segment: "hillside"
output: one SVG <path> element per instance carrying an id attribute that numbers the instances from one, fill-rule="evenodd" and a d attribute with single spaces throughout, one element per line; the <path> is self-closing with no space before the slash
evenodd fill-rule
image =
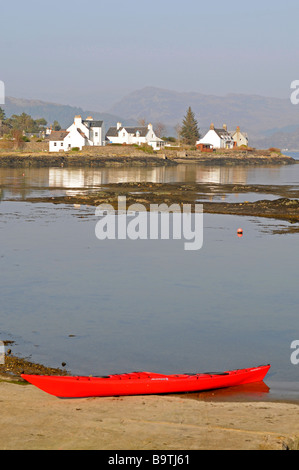
<path id="1" fill-rule="evenodd" d="M 35 119 L 40 118 L 45 118 L 49 124 L 50 124 L 57 120 L 64 129 L 72 124 L 75 115 L 82 115 L 82 117 L 86 117 L 90 115 L 95 119 L 104 120 L 106 129 L 112 125 L 116 125 L 116 122 L 124 118 L 107 113 L 88 110 L 84 110 L 79 107 L 75 107 L 71 106 L 45 102 L 37 100 L 31 100 L 8 97 L 7 96 L 5 105 L 0 106 L 4 109 L 7 117 L 9 117 L 14 114 L 26 113 L 30 115 Z M 135 121 L 133 119 L 128 123 L 134 125 Z"/>
<path id="2" fill-rule="evenodd" d="M 123 116 L 127 119 L 132 118 L 144 118 L 152 123 L 161 122 L 168 126 L 174 132 L 173 127 L 182 121 L 188 107 L 191 106 L 196 116 L 202 134 L 206 131 L 212 122 L 220 128 L 225 123 L 231 131 L 238 125 L 245 131 L 249 133 L 251 145 L 255 145 L 267 138 L 267 143 L 271 141 L 271 136 L 275 133 L 275 145 L 286 147 L 286 143 L 290 135 L 289 131 L 299 128 L 299 106 L 292 105 L 290 100 L 253 95 L 231 94 L 224 96 L 205 95 L 198 93 L 184 93 L 151 87 L 147 87 L 130 94 L 111 107 L 107 112 Z M 299 148 L 299 133 L 294 132 L 292 144 Z"/>
<path id="3" fill-rule="evenodd" d="M 166 134 L 176 136 L 175 126 L 181 123 L 188 107 L 192 107 L 199 125 L 201 134 L 206 133 L 212 121 L 217 127 L 227 124 L 229 130 L 234 130 L 238 124 L 244 132 L 248 132 L 251 146 L 262 148 L 275 147 L 293 149 L 299 149 L 299 106 L 292 105 L 290 100 L 251 95 L 231 94 L 224 96 L 205 95 L 191 92 L 185 93 L 151 87 L 145 87 L 126 96 L 105 112 L 101 112 L 93 110 L 84 110 L 78 107 L 40 101 L 6 97 L 6 104 L 2 105 L 7 117 L 24 112 L 31 115 L 35 119 L 44 117 L 50 125 L 56 119 L 64 129 L 72 123 L 75 115 L 79 114 L 86 118 L 89 114 L 95 119 L 104 120 L 106 130 L 111 126 L 115 126 L 117 121 L 127 125 L 136 125 L 138 119 L 142 118 L 154 125 L 158 122 L 163 123 L 166 127 Z"/>

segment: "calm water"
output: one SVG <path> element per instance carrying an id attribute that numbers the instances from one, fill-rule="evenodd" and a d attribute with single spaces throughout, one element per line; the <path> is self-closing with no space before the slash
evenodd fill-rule
<path id="1" fill-rule="evenodd" d="M 299 186 L 299 164 L 280 166 L 261 166 L 211 167 L 196 165 L 179 165 L 175 167 L 156 167 L 101 168 L 97 169 L 83 168 L 0 168 L 0 198 L 7 199 L 13 198 L 26 199 L 26 197 L 43 196 L 73 195 L 87 191 L 97 190 L 109 183 L 134 182 L 184 182 L 242 184 L 289 185 Z"/>
<path id="2" fill-rule="evenodd" d="M 299 291 L 298 286 L 298 234 L 273 235 L 272 228 L 286 227 L 289 223 L 255 218 L 204 214 L 204 247 L 196 252 L 184 251 L 183 241 L 99 241 L 95 236 L 96 219 L 93 208 L 46 204 L 31 204 L 25 201 L 26 196 L 74 192 L 121 180 L 156 181 L 181 181 L 183 173 L 186 181 L 214 181 L 217 173 L 219 181 L 267 184 L 299 184 L 299 165 L 276 168 L 183 168 L 131 169 L 127 172 L 117 169 L 92 170 L 76 169 L 0 169 L 0 182 L 3 198 L 0 205 L 1 315 L 0 338 L 14 340 L 13 352 L 55 368 L 65 361 L 71 373 L 100 375 L 136 370 L 147 370 L 169 373 L 228 369 L 269 363 L 273 366 L 266 382 L 285 393 L 288 389 L 299 398 L 298 380 L 299 367 L 291 364 L 291 341 L 299 339 L 298 322 Z M 244 238 L 237 238 L 236 231 L 240 225 L 244 230 Z"/>

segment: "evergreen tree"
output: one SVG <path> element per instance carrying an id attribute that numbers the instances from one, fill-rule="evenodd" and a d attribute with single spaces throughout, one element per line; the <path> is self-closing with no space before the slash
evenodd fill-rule
<path id="1" fill-rule="evenodd" d="M 191 107 L 189 107 L 183 121 L 181 131 L 181 136 L 184 143 L 190 145 L 195 145 L 196 141 L 198 140 L 200 136 L 199 131 L 198 124 L 195 118 L 195 116 L 191 109 Z"/>
<path id="2" fill-rule="evenodd" d="M 6 118 L 4 110 L 0 107 L 0 121 L 4 121 Z"/>
<path id="3" fill-rule="evenodd" d="M 52 128 L 54 131 L 60 131 L 61 129 L 61 127 L 58 121 L 56 119 L 53 123 Z"/>

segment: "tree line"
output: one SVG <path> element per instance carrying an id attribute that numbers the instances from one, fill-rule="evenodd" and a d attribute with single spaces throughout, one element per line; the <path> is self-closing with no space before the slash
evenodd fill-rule
<path id="1" fill-rule="evenodd" d="M 13 137 L 13 135 L 16 131 L 22 133 L 23 135 L 30 134 L 37 134 L 41 133 L 45 131 L 48 123 L 44 118 L 34 119 L 29 115 L 25 113 L 18 115 L 14 114 L 9 118 L 6 117 L 4 110 L 0 107 L 0 137 L 6 136 Z M 57 121 L 53 122 L 52 129 L 60 131 L 61 127 Z"/>
<path id="2" fill-rule="evenodd" d="M 44 118 L 34 119 L 29 115 L 25 113 L 18 115 L 14 114 L 10 118 L 6 118 L 4 110 L 0 107 L 0 137 L 6 136 L 13 137 L 16 133 L 20 133 L 24 136 L 27 134 L 38 134 L 44 132 L 48 123 Z M 200 137 L 198 125 L 191 107 L 189 107 L 183 120 L 182 123 L 176 126 L 177 137 L 183 144 L 190 145 L 195 145 L 196 142 Z M 162 123 L 158 123 L 154 126 L 158 137 L 164 138 L 162 136 L 166 128 Z M 60 124 L 55 120 L 52 125 L 52 130 L 60 130 L 61 128 Z M 142 121 L 142 125 L 144 125 L 143 120 Z M 141 119 L 139 124 L 141 125 Z M 171 138 L 167 139 L 171 141 Z"/>

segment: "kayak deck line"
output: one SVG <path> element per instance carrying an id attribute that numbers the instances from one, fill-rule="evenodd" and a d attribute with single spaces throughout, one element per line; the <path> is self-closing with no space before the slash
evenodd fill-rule
<path id="1" fill-rule="evenodd" d="M 230 387 L 257 382 L 263 381 L 271 366 L 267 365 L 257 367 L 221 372 L 212 372 L 193 374 L 174 374 L 170 375 L 147 372 L 136 372 L 97 377 L 91 376 L 54 376 L 21 374 L 21 377 L 30 383 L 44 391 L 55 396 L 63 398 L 101 397 L 110 396 L 141 395 L 156 394 L 197 392 Z"/>

